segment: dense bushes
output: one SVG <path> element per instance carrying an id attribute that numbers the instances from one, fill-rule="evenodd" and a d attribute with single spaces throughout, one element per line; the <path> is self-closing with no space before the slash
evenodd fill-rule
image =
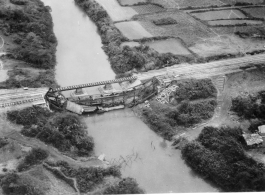
<path id="1" fill-rule="evenodd" d="M 135 179 L 131 178 L 123 178 L 118 184 L 108 187 L 104 190 L 103 194 L 143 194 L 144 192 L 138 185 Z"/>
<path id="2" fill-rule="evenodd" d="M 42 68 L 46 69 L 50 68 L 54 68 L 56 63 L 55 54 L 56 49 L 57 41 L 53 32 L 53 24 L 52 19 L 50 13 L 50 8 L 46 6 L 39 0 L 35 1 L 31 0 L 30 1 L 18 0 L 12 0 L 11 3 L 24 6 L 18 6 L 11 9 L 7 7 L 2 7 L 0 16 L 3 21 L 4 19 L 4 25 L 2 25 L 3 31 L 8 35 L 12 37 L 14 42 L 16 45 L 10 53 L 13 58 L 25 61 L 31 63 L 31 66 L 38 68 Z"/>
<path id="3" fill-rule="evenodd" d="M 31 168 L 32 168 L 33 165 L 36 165 L 41 163 L 48 157 L 48 153 L 40 148 L 34 148 L 30 153 L 26 155 L 23 161 L 18 165 L 17 169 L 19 172 L 27 170 Z"/>
<path id="4" fill-rule="evenodd" d="M 25 125 L 21 132 L 24 135 L 30 137 L 35 137 L 48 144 L 50 144 L 57 148 L 61 151 L 66 152 L 70 152 L 81 156 L 85 155 L 89 155 L 92 151 L 94 146 L 94 142 L 92 137 L 88 136 L 84 126 L 76 115 L 67 113 L 62 113 L 58 114 L 52 113 L 45 109 L 37 107 L 32 107 L 17 111 L 11 111 L 7 113 L 8 119 L 18 124 Z"/>
<path id="5" fill-rule="evenodd" d="M 177 21 L 174 19 L 170 17 L 166 17 L 168 18 L 163 18 L 156 20 L 155 20 L 152 22 L 156 25 L 166 25 L 177 24 Z"/>
<path id="6" fill-rule="evenodd" d="M 3 190 L 3 192 L 7 195 L 43 195 L 46 194 L 35 186 L 33 186 L 31 182 L 27 181 L 19 176 L 18 174 L 14 173 L 8 173 L 8 174 L 4 176 L 1 180 L 1 186 Z"/>
<path id="7" fill-rule="evenodd" d="M 176 90 L 175 94 L 175 98 L 177 101 L 188 100 L 203 99 L 205 98 L 216 97 L 217 91 L 215 87 L 210 79 L 202 79 L 198 80 L 192 79 L 188 79 L 190 80 L 180 81 L 177 83 L 178 87 Z"/>
<path id="8" fill-rule="evenodd" d="M 182 155 L 188 165 L 195 171 L 205 178 L 210 180 L 225 191 L 264 191 L 265 189 L 264 182 L 265 184 L 265 170 L 264 165 L 255 161 L 245 154 L 244 148 L 245 144 L 242 135 L 242 130 L 237 128 L 233 129 L 228 127 L 219 129 L 212 127 L 205 127 L 202 131 L 197 140 L 187 143 L 182 150 Z"/>
<path id="9" fill-rule="evenodd" d="M 194 103 L 190 103 L 186 101 L 182 103 L 177 107 L 170 105 L 164 105 L 157 102 L 151 102 L 151 109 L 148 108 L 143 110 L 143 115 L 147 121 L 147 122 L 155 132 L 159 134 L 166 139 L 171 141 L 172 136 L 176 134 L 176 131 L 174 130 L 177 126 L 181 126 L 188 127 L 207 119 L 211 118 L 214 114 L 214 110 L 217 104 L 215 100 L 207 100 Z"/>
<path id="10" fill-rule="evenodd" d="M 121 177 L 121 173 L 118 167 L 114 166 L 109 167 L 105 169 L 100 167 L 93 167 L 83 168 L 83 167 L 76 169 L 70 166 L 67 162 L 61 161 L 56 164 L 56 166 L 59 166 L 62 173 L 71 178 L 76 178 L 78 188 L 80 192 L 85 193 L 89 192 L 94 189 L 97 185 L 102 184 L 103 181 L 105 177 L 111 176 L 116 177 Z"/>
<path id="11" fill-rule="evenodd" d="M 250 95 L 243 97 L 239 96 L 233 99 L 232 101 L 232 105 L 231 110 L 238 114 L 237 115 L 246 119 L 254 119 L 256 118 L 261 119 L 265 119 L 265 114 L 264 116 L 265 110 L 265 91 L 262 91 L 255 95 Z"/>
<path id="12" fill-rule="evenodd" d="M 55 83 L 55 79 L 54 70 L 48 69 L 50 70 L 44 70 L 35 75 L 35 73 L 30 71 L 30 70 L 18 68 L 14 68 L 13 70 L 9 70 L 8 73 L 8 79 L 4 82 L 0 84 L 0 88 L 5 88 L 3 89 L 10 88 L 16 88 L 29 87 L 33 88 L 46 87 L 50 87 L 55 88 L 59 86 Z"/>

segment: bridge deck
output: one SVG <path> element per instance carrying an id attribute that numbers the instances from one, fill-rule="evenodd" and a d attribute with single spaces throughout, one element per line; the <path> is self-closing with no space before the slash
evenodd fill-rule
<path id="1" fill-rule="evenodd" d="M 53 89 L 54 92 L 64 91 L 77 89 L 91 87 L 103 85 L 114 83 L 119 83 L 127 81 L 132 81 L 138 79 L 135 77 L 127 77 L 125 78 L 117 79 L 105 81 L 90 83 L 86 84 L 76 85 L 64 87 Z"/>

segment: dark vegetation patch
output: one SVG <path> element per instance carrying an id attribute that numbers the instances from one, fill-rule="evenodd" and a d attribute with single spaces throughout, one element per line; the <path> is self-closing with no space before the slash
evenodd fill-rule
<path id="1" fill-rule="evenodd" d="M 218 129 L 213 127 L 205 127 L 197 139 L 186 144 L 182 149 L 182 155 L 187 164 L 197 173 L 206 179 L 211 181 L 223 190 L 227 192 L 240 192 L 261 191 L 265 191 L 265 169 L 263 164 L 257 162 L 253 159 L 245 154 L 245 149 L 246 144 L 242 136 L 242 130 L 238 128 L 223 127 Z"/>
<path id="2" fill-rule="evenodd" d="M 17 67 L 12 70 L 8 71 L 8 74 L 9 78 L 4 82 L 0 83 L 0 88 L 6 89 L 7 88 L 19 88 L 26 87 L 37 88 L 46 86 L 47 87 L 55 87 L 59 86 L 55 83 L 55 77 L 54 70 L 51 69 L 47 70 L 40 71 L 37 75 L 35 75 L 29 70 Z"/>
<path id="3" fill-rule="evenodd" d="M 243 118 L 246 119 L 258 119 L 265 120 L 265 114 L 264 116 L 265 110 L 265 91 L 262 91 L 257 94 L 245 96 L 246 97 L 239 96 L 235 98 L 232 100 L 232 104 L 231 111 L 235 112 L 238 116 Z"/>
<path id="4" fill-rule="evenodd" d="M 176 128 L 179 126 L 185 127 L 189 127 L 195 124 L 199 123 L 212 117 L 215 109 L 217 105 L 216 98 L 217 91 L 210 79 L 203 79 L 199 80 L 191 79 L 190 80 L 180 81 L 172 83 L 178 86 L 175 93 L 172 94 L 170 98 L 170 102 L 174 102 L 174 98 L 178 103 L 170 104 L 162 104 L 156 101 L 152 101 L 149 108 L 143 109 L 143 115 L 146 121 L 151 127 L 154 131 L 169 141 L 177 133 Z"/>
<path id="5" fill-rule="evenodd" d="M 97 167 L 87 167 L 85 168 L 83 167 L 76 169 L 70 166 L 67 162 L 61 161 L 58 162 L 54 164 L 52 163 L 48 163 L 50 166 L 55 167 L 59 167 L 60 171 L 66 176 L 70 178 L 76 178 L 78 189 L 79 189 L 81 193 L 86 193 L 92 191 L 95 187 L 104 182 L 104 178 L 110 176 L 121 178 L 121 173 L 118 167 L 114 166 L 109 167 L 104 169 L 105 168 Z"/>
<path id="6" fill-rule="evenodd" d="M 163 18 L 156 20 L 155 20 L 152 22 L 156 25 L 168 25 L 177 24 L 177 21 L 174 19 L 170 17 L 166 17 L 168 18 Z"/>
<path id="7" fill-rule="evenodd" d="M 143 110 L 143 115 L 148 123 L 154 131 L 166 139 L 171 141 L 172 137 L 178 132 L 174 129 L 179 126 L 188 127 L 201 122 L 204 120 L 210 119 L 213 116 L 215 108 L 217 104 L 216 100 L 204 100 L 196 103 L 193 103 L 186 101 L 183 102 L 177 106 L 167 105 L 162 104 L 157 102 L 151 102 L 151 108 L 147 108 Z"/>
<path id="8" fill-rule="evenodd" d="M 30 180 L 27 180 L 16 173 L 9 173 L 7 174 L 1 178 L 1 186 L 3 191 L 5 195 L 43 195 L 46 193 L 39 189 L 33 185 Z"/>
<path id="9" fill-rule="evenodd" d="M 36 71 L 24 70 L 23 66 L 18 66 L 13 70 L 8 71 L 9 78 L 4 82 L 0 83 L 0 88 L 16 88 L 25 86 L 30 87 L 39 87 L 55 85 L 54 72 L 54 68 L 56 64 L 56 59 L 55 55 L 57 43 L 56 37 L 53 32 L 53 24 L 50 12 L 51 11 L 50 7 L 44 5 L 42 1 L 38 0 L 12 0 L 9 2 L 15 5 L 11 6 L 7 5 L 0 7 L 0 28 L 3 34 L 13 41 L 9 43 L 10 47 L 8 47 L 7 52 L 8 54 L 6 58 L 14 59 L 20 61 L 26 62 L 28 67 L 39 69 L 42 69 L 37 76 L 33 78 L 29 77 L 24 77 L 26 73 L 32 75 Z M 20 79 L 16 79 L 18 75 Z"/>
<path id="10" fill-rule="evenodd" d="M 257 133 L 258 131 L 258 127 L 265 124 L 265 114 L 264 116 L 265 110 L 265 91 L 261 91 L 256 94 L 248 95 L 243 97 L 241 96 L 235 97 L 237 98 L 232 99 L 232 104 L 231 111 L 235 112 L 237 115 L 243 119 L 249 120 L 250 124 L 248 130 L 253 133 Z"/>
<path id="11" fill-rule="evenodd" d="M 192 100 L 208 98 L 215 97 L 216 99 L 217 91 L 215 87 L 210 79 L 203 79 L 197 80 L 193 79 L 189 79 L 189 80 L 178 81 L 177 84 L 178 88 L 176 90 L 175 95 L 174 95 L 176 100 L 179 102 L 185 100 Z"/>
<path id="12" fill-rule="evenodd" d="M 46 109 L 38 107 L 32 107 L 17 111 L 9 111 L 7 114 L 8 119 L 13 122 L 24 126 L 21 132 L 24 135 L 28 137 L 34 137 L 44 142 L 53 146 L 62 152 L 65 152 L 69 154 L 73 154 L 77 155 L 82 156 L 90 155 L 93 150 L 94 144 L 93 138 L 88 135 L 85 129 L 85 127 L 80 120 L 80 118 L 76 115 L 68 113 L 51 113 Z"/>
<path id="13" fill-rule="evenodd" d="M 7 139 L 0 137 L 0 149 L 7 145 L 9 143 Z"/>
<path id="14" fill-rule="evenodd" d="M 56 49 L 57 41 L 53 32 L 53 24 L 50 12 L 51 11 L 50 7 L 46 6 L 39 0 L 35 0 L 23 1 L 13 0 L 13 3 L 18 4 L 24 6 L 17 6 L 14 8 L 8 8 L 8 6 L 2 6 L 0 10 L 0 19 L 3 21 L 1 25 L 2 30 L 5 35 L 12 37 L 13 41 L 16 45 L 16 47 L 10 51 L 12 57 L 27 62 L 31 63 L 31 66 L 38 68 L 54 68 L 56 63 L 55 54 Z"/>
<path id="15" fill-rule="evenodd" d="M 104 190 L 103 194 L 144 194 L 144 192 L 138 185 L 135 179 L 131 178 L 123 178 L 119 183 L 108 187 Z"/>
<path id="16" fill-rule="evenodd" d="M 17 169 L 19 172 L 27 170 L 31 168 L 32 168 L 32 166 L 40 164 L 48 157 L 48 152 L 40 148 L 35 148 L 28 154 L 27 154 L 23 160 L 24 161 L 21 161 L 17 168 Z"/>
<path id="17" fill-rule="evenodd" d="M 161 67 L 165 65 L 169 66 L 175 64 L 177 64 L 186 60 L 191 60 L 191 59 L 169 53 L 167 54 L 161 54 L 147 47 L 142 46 L 134 48 L 128 47 L 120 47 L 121 43 L 129 40 L 123 36 L 115 26 L 105 10 L 96 2 L 93 0 L 74 0 L 86 13 L 93 21 L 97 25 L 100 36 L 103 44 L 103 48 L 105 52 L 108 56 L 111 64 L 112 69 L 118 74 L 122 74 L 135 69 L 139 71 L 146 71 L 145 64 L 152 64 L 152 70 L 156 67 Z"/>

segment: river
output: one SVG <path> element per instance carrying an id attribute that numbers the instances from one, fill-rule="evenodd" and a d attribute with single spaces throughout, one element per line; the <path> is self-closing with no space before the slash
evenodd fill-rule
<path id="1" fill-rule="evenodd" d="M 141 187 L 148 193 L 189 192 L 217 192 L 218 190 L 194 174 L 181 158 L 180 151 L 172 149 L 169 143 L 164 141 L 151 130 L 129 109 L 125 109 L 90 117 L 85 117 L 85 121 L 88 127 L 89 134 L 94 137 L 95 143 L 95 151 L 96 155 L 105 154 L 108 161 L 115 163 L 123 163 L 122 170 L 123 177 L 131 177 L 135 178 Z M 54 23 L 54 31 L 58 41 L 57 56 L 56 79 L 61 86 L 73 85 L 103 80 L 113 79 L 115 76 L 112 70 L 105 54 L 101 48 L 101 42 L 100 37 L 97 33 L 96 27 L 84 13 L 75 5 L 73 0 L 43 0 L 44 3 L 52 8 L 52 15 Z"/>

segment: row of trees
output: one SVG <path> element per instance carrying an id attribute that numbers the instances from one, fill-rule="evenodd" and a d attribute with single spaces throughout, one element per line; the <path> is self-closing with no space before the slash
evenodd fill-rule
<path id="1" fill-rule="evenodd" d="M 117 74 L 121 74 L 130 71 L 134 69 L 140 70 L 153 69 L 158 67 L 167 66 L 179 63 L 183 61 L 189 61 L 193 59 L 186 57 L 182 56 L 178 56 L 170 53 L 164 54 L 160 54 L 152 49 L 146 46 L 133 47 L 120 47 L 121 43 L 125 41 L 130 41 L 125 37 L 124 37 L 114 25 L 107 13 L 98 3 L 93 0 L 75 0 L 76 3 L 84 10 L 97 26 L 100 35 L 102 40 L 104 52 L 108 55 L 112 68 Z M 145 67 L 147 63 L 152 67 Z"/>
<path id="2" fill-rule="evenodd" d="M 246 144 L 242 136 L 242 130 L 238 128 L 232 128 L 228 127 L 224 128 L 205 127 L 197 139 L 186 144 L 182 149 L 182 155 L 187 164 L 197 173 L 206 179 L 210 180 L 223 190 L 229 192 L 238 192 L 261 191 L 265 191 L 265 168 L 263 164 L 257 162 L 247 155 L 246 156 L 244 148 Z"/>
<path id="3" fill-rule="evenodd" d="M 8 119 L 14 123 L 24 125 L 24 127 L 21 132 L 25 136 L 37 138 L 44 142 L 53 146 L 63 152 L 68 152 L 69 154 L 73 154 L 81 156 L 85 156 L 90 155 L 93 150 L 94 146 L 94 142 L 92 137 L 88 136 L 85 126 L 80 120 L 80 118 L 76 115 L 68 113 L 51 113 L 47 110 L 43 108 L 37 107 L 30 107 L 22 110 L 16 111 L 9 111 L 7 114 Z"/>

